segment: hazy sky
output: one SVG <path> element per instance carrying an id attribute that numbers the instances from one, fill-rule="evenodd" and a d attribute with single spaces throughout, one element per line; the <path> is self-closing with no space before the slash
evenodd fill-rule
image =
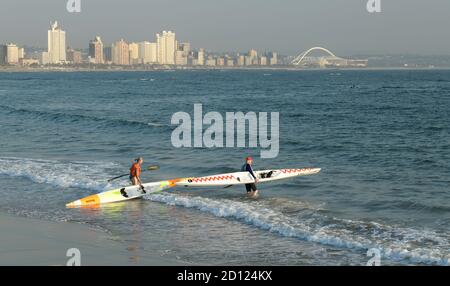
<path id="1" fill-rule="evenodd" d="M 175 30 L 180 41 L 189 41 L 194 48 L 202 47 L 215 51 L 244 51 L 253 48 L 263 51 L 275 50 L 285 54 L 296 54 L 308 48 L 319 45 L 330 49 L 339 55 L 364 54 L 432 54 L 450 55 L 450 0 L 381 0 L 383 12 L 371 14 L 366 11 L 367 0 L 114 0 L 82 0 L 82 13 L 69 14 L 66 9 L 67 0 L 0 0 L 0 43 L 15 42 L 21 45 L 30 45 L 46 47 L 47 30 L 52 20 L 59 20 L 67 34 L 68 45 L 78 48 L 86 48 L 89 40 L 100 34 L 106 44 L 123 37 L 128 41 L 154 40 L 156 32 L 163 30 Z"/>

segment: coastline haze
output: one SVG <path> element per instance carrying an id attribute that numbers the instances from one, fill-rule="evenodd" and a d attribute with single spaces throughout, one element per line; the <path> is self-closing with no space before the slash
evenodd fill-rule
<path id="1" fill-rule="evenodd" d="M 3 0 L 0 12 L 0 43 L 14 42 L 20 45 L 43 47 L 47 47 L 47 30 L 52 20 L 58 20 L 67 34 L 67 45 L 76 48 L 87 48 L 89 41 L 98 35 L 108 44 L 122 38 L 128 41 L 155 41 L 155 34 L 162 30 L 175 30 L 179 42 L 188 41 L 195 48 L 205 48 L 212 51 L 246 51 L 252 48 L 262 51 L 276 51 L 280 53 L 294 55 L 313 46 L 324 46 L 340 55 L 363 54 L 399 54 L 450 55 L 450 33 L 447 28 L 450 24 L 450 2 L 438 0 L 425 2 L 416 0 L 382 1 L 382 13 L 369 14 L 366 9 L 367 0 L 352 0 L 329 3 L 325 0 L 303 1 L 285 0 L 282 5 L 273 0 L 264 1 L 248 0 L 244 2 L 232 0 L 226 2 L 199 0 L 184 2 L 173 0 L 143 2 L 138 0 L 120 1 L 110 1 L 102 0 L 92 1 L 82 0 L 82 13 L 67 13 L 65 0 L 44 0 L 33 2 L 22 0 Z"/>

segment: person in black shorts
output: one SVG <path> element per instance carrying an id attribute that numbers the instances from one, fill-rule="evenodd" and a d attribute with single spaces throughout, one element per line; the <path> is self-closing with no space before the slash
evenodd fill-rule
<path id="1" fill-rule="evenodd" d="M 249 172 L 251 176 L 255 179 L 255 182 L 254 183 L 246 184 L 245 185 L 247 193 L 247 196 L 251 198 L 256 198 L 258 195 L 258 191 L 256 185 L 256 184 L 258 181 L 258 179 L 256 175 L 253 170 L 252 166 L 253 162 L 253 158 L 251 157 L 247 157 L 246 159 L 246 163 L 243 165 L 242 170 L 244 172 Z"/>

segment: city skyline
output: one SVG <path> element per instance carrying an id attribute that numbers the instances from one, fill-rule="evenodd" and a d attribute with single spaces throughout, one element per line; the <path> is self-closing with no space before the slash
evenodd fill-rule
<path id="1" fill-rule="evenodd" d="M 272 52 L 258 55 L 258 51 L 251 49 L 246 56 L 238 54 L 234 56 L 227 55 L 219 56 L 212 53 L 205 54 L 204 49 L 192 50 L 189 42 L 178 42 L 174 31 L 164 31 L 156 34 L 154 42 L 145 41 L 128 43 L 124 38 L 109 45 L 104 45 L 100 35 L 89 41 L 87 54 L 83 55 L 81 51 L 68 47 L 66 40 L 66 32 L 58 22 L 54 21 L 50 25 L 47 35 L 47 50 L 38 52 L 34 51 L 29 55 L 25 49 L 14 44 L 0 45 L 0 65 L 42 66 L 51 65 L 80 65 L 84 64 L 125 66 L 148 65 L 171 66 L 207 66 L 212 67 L 217 66 L 221 67 L 248 66 L 273 66 L 278 65 L 278 57 L 276 52 Z"/>
<path id="2" fill-rule="evenodd" d="M 70 46 L 78 48 L 86 48 L 85 42 L 100 34 L 105 43 L 111 43 L 121 38 L 126 38 L 130 42 L 150 39 L 152 35 L 164 30 L 177 31 L 182 42 L 188 39 L 198 47 L 219 52 L 234 51 L 247 51 L 253 48 L 266 51 L 276 50 L 284 55 L 295 55 L 313 46 L 324 46 L 341 55 L 370 54 L 403 54 L 450 55 L 450 34 L 446 27 L 450 25 L 448 14 L 450 3 L 436 0 L 426 2 L 414 0 L 383 1 L 382 13 L 369 14 L 366 10 L 366 1 L 350 0 L 343 2 L 316 0 L 297 1 L 285 0 L 281 6 L 277 1 L 269 0 L 262 3 L 255 0 L 239 1 L 233 0 L 227 1 L 226 5 L 214 1 L 194 0 L 187 3 L 173 0 L 143 2 L 138 0 L 122 1 L 82 1 L 82 13 L 68 13 L 65 8 L 65 1 L 47 0 L 37 1 L 13 0 L 3 0 L 0 12 L 0 42 L 14 42 L 20 45 L 44 47 L 45 43 L 40 35 L 40 27 L 45 26 L 54 19 L 58 19 L 65 24 L 65 28 L 70 37 L 68 41 Z M 13 30 L 8 23 L 14 23 Z"/>

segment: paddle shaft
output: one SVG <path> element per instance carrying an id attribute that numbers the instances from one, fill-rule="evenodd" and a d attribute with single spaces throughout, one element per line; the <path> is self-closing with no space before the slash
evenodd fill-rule
<path id="1" fill-rule="evenodd" d="M 149 166 L 148 168 L 142 171 L 142 172 L 147 171 L 151 171 L 160 169 L 159 168 L 159 166 Z M 126 173 L 128 174 L 124 174 L 110 179 L 107 181 L 110 182 L 117 179 L 127 176 L 129 176 L 129 173 Z"/>

